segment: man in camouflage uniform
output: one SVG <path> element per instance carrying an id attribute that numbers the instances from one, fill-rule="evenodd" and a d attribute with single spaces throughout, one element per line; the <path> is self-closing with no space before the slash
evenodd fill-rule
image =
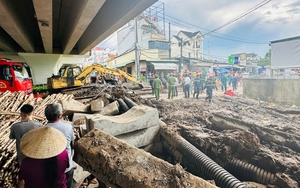
<path id="1" fill-rule="evenodd" d="M 160 92 L 162 84 L 162 82 L 158 77 L 158 75 L 155 75 L 155 78 L 153 82 L 153 86 L 155 94 L 156 100 L 159 100 L 160 96 Z"/>
<path id="2" fill-rule="evenodd" d="M 173 98 L 175 94 L 175 84 L 176 80 L 174 76 L 173 77 L 173 73 L 172 72 L 168 78 L 168 99 Z"/>

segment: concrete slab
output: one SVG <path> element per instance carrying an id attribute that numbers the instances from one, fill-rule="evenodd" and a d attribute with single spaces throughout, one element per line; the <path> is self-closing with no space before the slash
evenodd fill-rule
<path id="1" fill-rule="evenodd" d="M 119 114 L 119 103 L 116 101 L 114 101 L 103 108 L 100 113 L 102 115 L 111 116 Z"/>
<path id="2" fill-rule="evenodd" d="M 85 119 L 88 118 L 95 116 L 93 114 L 79 113 L 74 113 L 73 116 L 72 121 L 73 125 L 80 125 L 86 122 Z"/>
<path id="3" fill-rule="evenodd" d="M 87 127 L 88 131 L 94 128 L 96 128 L 104 131 L 105 132 L 114 136 L 120 135 L 131 132 L 143 129 L 150 127 L 157 126 L 159 123 L 159 118 L 158 111 L 157 109 L 146 106 L 135 106 L 130 109 L 130 110 L 123 114 L 116 116 L 109 116 L 99 115 L 88 118 L 87 119 Z"/>
<path id="4" fill-rule="evenodd" d="M 83 182 L 85 178 L 86 178 L 92 174 L 87 171 L 84 171 L 82 167 L 80 165 L 73 161 L 75 167 L 75 165 L 77 165 L 77 169 L 74 170 L 73 181 L 73 188 L 79 188 Z"/>
<path id="5" fill-rule="evenodd" d="M 78 112 L 88 112 L 89 106 L 91 105 L 86 105 L 80 102 L 73 99 L 63 99 L 59 102 L 61 102 L 64 114 L 64 115 L 68 115 Z"/>
<path id="6" fill-rule="evenodd" d="M 104 107 L 104 101 L 100 99 L 96 99 L 98 100 L 93 100 L 91 103 L 91 111 L 94 112 L 100 112 Z"/>
<path id="7" fill-rule="evenodd" d="M 160 127 L 159 125 L 156 126 L 147 128 L 140 130 L 139 130 L 125 134 L 123 134 L 115 137 L 133 146 L 138 147 L 142 147 L 159 141 L 160 137 L 159 131 Z"/>

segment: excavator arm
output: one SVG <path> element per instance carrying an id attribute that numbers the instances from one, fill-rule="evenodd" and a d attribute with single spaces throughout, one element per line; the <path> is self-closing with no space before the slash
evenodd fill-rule
<path id="1" fill-rule="evenodd" d="M 75 87 L 84 85 L 89 83 L 89 80 L 90 76 L 93 72 L 97 72 L 101 77 L 103 77 L 106 82 L 116 82 L 115 77 L 116 76 L 120 76 L 126 79 L 136 83 L 143 89 L 143 85 L 139 83 L 139 81 L 125 72 L 124 71 L 110 68 L 97 64 L 93 64 L 86 67 L 81 71 L 81 69 L 78 69 L 78 66 L 67 66 L 63 68 L 64 72 L 59 75 L 61 76 L 51 76 L 53 77 L 47 79 L 48 88 L 51 90 L 62 90 L 60 89 Z M 75 72 L 75 68 L 76 70 L 80 70 L 77 75 Z"/>
<path id="2" fill-rule="evenodd" d="M 84 80 L 88 77 L 89 77 L 92 72 L 95 71 L 102 76 L 108 75 L 121 76 L 122 76 L 127 79 L 138 84 L 140 84 L 140 82 L 135 78 L 124 71 L 120 70 L 121 69 L 116 69 L 108 68 L 98 64 L 93 64 L 89 66 L 88 66 L 85 68 L 83 70 L 79 75 L 77 75 L 75 79 L 83 81 Z"/>
<path id="3" fill-rule="evenodd" d="M 119 69 L 115 70 L 122 76 L 127 79 L 134 82 L 139 84 L 139 81 L 135 78 L 127 73 Z"/>

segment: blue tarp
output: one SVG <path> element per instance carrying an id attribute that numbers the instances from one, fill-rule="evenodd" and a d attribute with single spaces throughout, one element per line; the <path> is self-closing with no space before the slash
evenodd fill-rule
<path id="1" fill-rule="evenodd" d="M 223 73 L 227 73 L 231 72 L 227 69 L 223 67 L 220 67 L 218 71 L 220 71 L 218 72 L 222 74 Z M 214 71 L 217 71 L 216 67 L 215 69 L 214 67 Z M 232 66 L 229 67 L 232 68 Z"/>
<path id="2" fill-rule="evenodd" d="M 220 68 L 219 71 L 221 74 L 224 73 L 229 73 L 230 71 L 228 69 L 224 68 Z"/>

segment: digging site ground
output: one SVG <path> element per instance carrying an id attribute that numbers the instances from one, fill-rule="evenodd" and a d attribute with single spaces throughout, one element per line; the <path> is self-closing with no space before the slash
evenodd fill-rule
<path id="1" fill-rule="evenodd" d="M 16 158 L 14 145 L 12 141 L 5 145 L 8 140 L 9 126 L 17 120 L 19 107 L 28 102 L 36 107 L 37 120 L 46 123 L 43 111 L 46 104 L 58 101 L 62 98 L 73 98 L 88 105 L 91 100 L 104 96 L 111 102 L 126 96 L 138 104 L 150 106 L 158 109 L 160 119 L 167 124 L 161 127 L 174 138 L 179 135 L 185 139 L 240 180 L 248 183 L 248 187 L 259 188 L 267 187 L 272 188 L 298 188 L 300 183 L 300 156 L 299 109 L 294 106 L 287 106 L 269 103 L 257 100 L 242 98 L 242 87 L 238 89 L 239 96 L 228 96 L 219 91 L 214 93 L 213 101 L 209 103 L 204 100 L 206 94 L 200 94 L 200 99 L 184 98 L 180 89 L 179 96 L 173 99 L 167 99 L 167 93 L 162 93 L 160 100 L 156 101 L 148 91 L 127 90 L 122 87 L 115 87 L 101 86 L 101 87 L 63 94 L 49 96 L 44 99 L 36 99 L 23 95 L 6 93 L 0 96 L 0 101 L 2 101 L 1 124 L 2 135 L 1 140 L 1 173 L 3 187 L 10 187 L 16 183 L 15 179 L 18 168 Z M 88 169 L 97 179 L 102 181 L 107 186 L 101 185 L 97 187 L 170 187 L 175 188 L 188 187 L 207 188 L 215 186 L 200 178 L 208 179 L 205 174 L 200 174 L 197 166 L 190 165 L 190 161 L 184 160 L 162 137 L 163 153 L 154 152 L 156 146 L 149 151 L 153 155 L 121 142 L 112 136 L 99 131 L 92 131 L 76 141 L 81 144 L 81 150 L 86 151 L 78 153 L 80 158 L 87 163 Z M 87 187 L 92 177 L 88 177 L 80 187 Z"/>
<path id="2" fill-rule="evenodd" d="M 257 100 L 247 99 L 242 97 L 242 88 L 240 87 L 237 92 L 239 96 L 228 96 L 219 91 L 215 91 L 212 103 L 205 102 L 205 94 L 201 94 L 200 99 L 189 98 L 189 99 L 184 98 L 182 93 L 174 99 L 167 99 L 167 94 L 162 94 L 162 98 L 159 101 L 151 100 L 152 106 L 157 108 L 160 113 L 160 118 L 168 125 L 169 129 L 181 135 L 187 140 L 215 161 L 222 165 L 227 170 L 242 181 L 254 181 L 272 187 L 280 187 L 284 188 L 293 187 L 299 187 L 300 179 L 300 159 L 299 155 L 300 149 L 299 115 L 300 111 L 295 107 L 273 104 Z M 266 176 L 266 172 L 262 173 L 262 169 L 270 173 Z M 269 178 L 270 174 L 274 174 L 274 178 Z M 151 95 L 146 96 L 148 99 Z"/>
<path id="3" fill-rule="evenodd" d="M 239 95 L 234 97 L 225 95 L 220 91 L 215 91 L 212 103 L 205 102 L 205 93 L 201 94 L 199 99 L 190 98 L 188 99 L 184 98 L 182 90 L 179 88 L 179 96 L 172 99 L 167 99 L 167 92 L 162 92 L 160 100 L 156 101 L 153 95 L 148 91 L 136 91 L 130 94 L 121 91 L 117 92 L 117 97 L 128 96 L 138 104 L 147 105 L 158 109 L 159 113 L 160 119 L 167 124 L 167 129 L 175 135 L 180 135 L 240 180 L 244 182 L 248 182 L 248 187 L 271 187 L 294 188 L 299 187 L 300 177 L 300 162 L 299 151 L 300 153 L 299 134 L 299 109 L 294 106 L 286 106 L 278 104 L 267 103 L 259 100 L 247 99 L 242 97 L 242 87 L 239 87 L 236 93 Z M 205 175 L 197 174 L 197 170 L 185 163 L 172 152 L 165 151 L 163 154 L 157 154 L 157 156 L 175 165 L 179 163 L 188 171 L 205 178 Z M 144 171 L 137 168 L 134 176 L 139 173 L 140 178 L 147 177 L 146 179 L 153 177 L 165 177 L 165 184 L 175 178 L 173 173 L 166 173 L 155 171 Z M 122 153 L 122 161 L 136 161 L 130 151 L 129 153 L 125 147 L 116 149 L 114 155 L 110 152 L 110 158 L 119 158 Z M 147 169 L 157 168 L 158 163 L 150 160 L 142 164 L 147 164 Z M 179 183 L 169 187 L 190 187 L 184 186 Z M 148 187 L 143 183 L 141 187 Z M 125 184 L 128 180 L 120 182 Z M 114 162 L 107 164 L 109 167 Z M 116 174 L 123 173 L 122 170 Z M 187 182 L 191 180 L 184 178 Z M 118 174 L 114 177 L 121 177 Z M 113 180 L 114 183 L 119 180 Z"/>

